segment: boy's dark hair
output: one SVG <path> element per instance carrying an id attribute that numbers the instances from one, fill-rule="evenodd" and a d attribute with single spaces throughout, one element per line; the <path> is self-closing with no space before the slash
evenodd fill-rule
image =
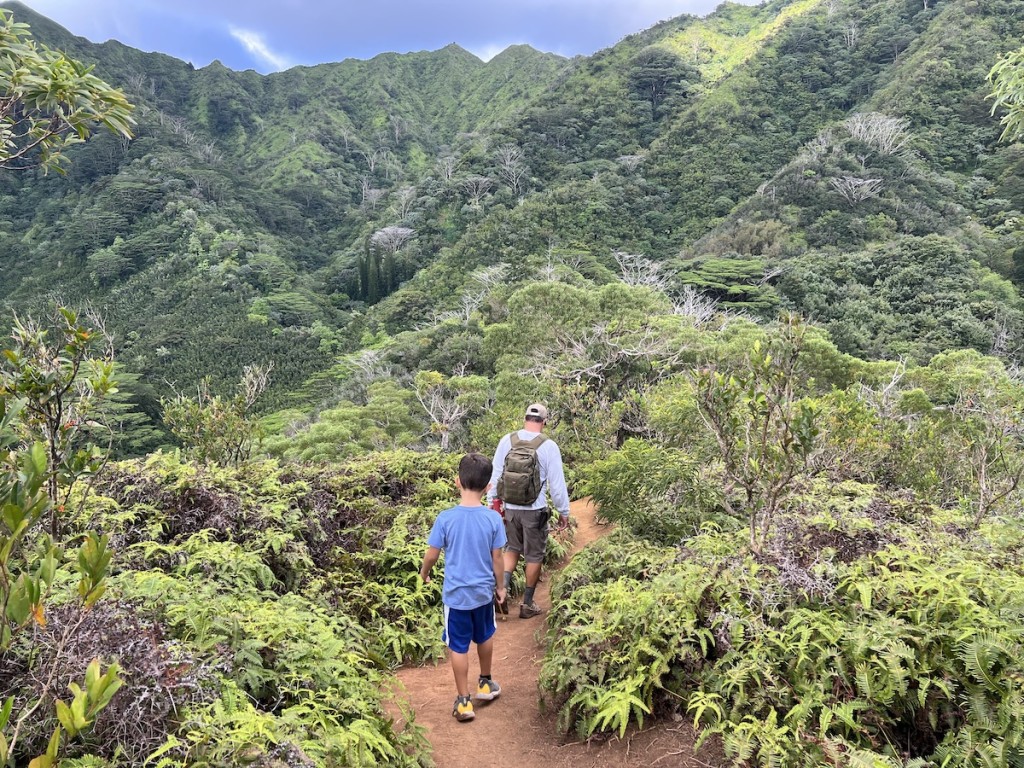
<path id="1" fill-rule="evenodd" d="M 478 453 L 468 453 L 461 459 L 458 470 L 458 476 L 463 489 L 475 492 L 481 492 L 485 490 L 491 478 L 493 468 L 491 460 L 487 457 Z"/>
<path id="2" fill-rule="evenodd" d="M 524 421 L 528 422 L 539 423 L 543 424 L 545 421 L 544 419 L 538 416 L 532 415 L 527 415 L 524 420 Z"/>

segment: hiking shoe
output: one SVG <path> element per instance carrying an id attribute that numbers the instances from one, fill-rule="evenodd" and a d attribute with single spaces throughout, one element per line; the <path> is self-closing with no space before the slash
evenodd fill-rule
<path id="1" fill-rule="evenodd" d="M 469 696 L 458 696 L 455 700 L 452 715 L 460 722 L 466 722 L 475 719 L 475 714 L 472 702 Z"/>
<path id="2" fill-rule="evenodd" d="M 519 617 L 522 619 L 534 617 L 543 613 L 542 609 L 534 602 L 527 603 L 523 602 L 520 607 Z"/>
<path id="3" fill-rule="evenodd" d="M 502 620 L 507 620 L 509 612 L 508 600 L 507 593 L 504 601 L 499 601 L 496 594 L 494 598 L 494 603 L 497 614 L 501 616 Z"/>
<path id="4" fill-rule="evenodd" d="M 478 688 L 474 698 L 479 700 L 490 701 L 498 698 L 501 692 L 501 688 L 499 684 L 492 680 L 485 679 L 481 677 L 478 683 Z"/>

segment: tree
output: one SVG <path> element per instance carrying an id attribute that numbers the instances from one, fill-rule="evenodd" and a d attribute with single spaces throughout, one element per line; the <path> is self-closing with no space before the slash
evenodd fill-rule
<path id="1" fill-rule="evenodd" d="M 461 163 L 460 159 L 450 155 L 446 155 L 439 157 L 436 161 L 435 166 L 443 181 L 447 184 L 453 180 L 455 172 Z"/>
<path id="2" fill-rule="evenodd" d="M 132 266 L 132 262 L 123 252 L 123 238 L 117 236 L 113 245 L 94 252 L 87 257 L 87 264 L 92 278 L 96 285 L 101 287 L 115 282 Z"/>
<path id="3" fill-rule="evenodd" d="M 131 137 L 132 107 L 122 93 L 91 73 L 92 68 L 37 43 L 28 36 L 29 25 L 14 22 L 12 12 L 0 8 L 0 168 L 22 170 L 35 167 L 62 172 L 66 159 L 61 152 L 69 146 L 87 139 L 94 125 L 99 124 L 124 137 Z"/>
<path id="4" fill-rule="evenodd" d="M 851 137 L 867 145 L 886 156 L 894 155 L 905 146 L 911 137 L 908 131 L 909 121 L 905 119 L 891 117 L 884 114 L 871 112 L 872 113 L 856 113 L 852 115 L 844 122 L 844 126 L 849 132 Z"/>
<path id="5" fill-rule="evenodd" d="M 411 228 L 398 226 L 388 226 L 376 231 L 371 237 L 370 242 L 374 245 L 386 252 L 394 253 L 401 249 L 405 244 L 415 236 L 415 230 Z"/>
<path id="6" fill-rule="evenodd" d="M 642 256 L 618 251 L 613 254 L 620 269 L 622 281 L 628 285 L 649 287 L 653 290 L 664 293 L 668 291 L 672 284 L 672 277 L 663 271 L 662 265 Z"/>
<path id="7" fill-rule="evenodd" d="M 699 416 L 715 440 L 721 458 L 725 484 L 723 498 L 728 513 L 747 518 L 750 548 L 755 553 L 761 552 L 768 538 L 774 520 L 788 498 L 795 493 L 793 481 L 805 468 L 817 436 L 816 415 L 811 405 L 797 398 L 794 389 L 797 362 L 803 347 L 806 328 L 794 316 L 784 320 L 778 339 L 769 347 L 756 342 L 748 357 L 745 369 L 734 373 L 724 373 L 709 368 L 695 372 L 693 378 Z"/>
<path id="8" fill-rule="evenodd" d="M 408 218 L 412 210 L 412 207 L 416 200 L 417 195 L 415 187 L 410 186 L 406 186 L 399 189 L 396 194 L 395 203 L 395 209 L 399 219 L 403 221 Z"/>
<path id="9" fill-rule="evenodd" d="M 463 182 L 463 187 L 469 196 L 470 204 L 473 208 L 479 208 L 483 197 L 490 189 L 493 184 L 492 180 L 486 177 L 478 175 L 473 175 L 466 178 Z"/>
<path id="10" fill-rule="evenodd" d="M 865 179 L 853 176 L 846 175 L 841 177 L 834 177 L 829 180 L 831 184 L 853 208 L 859 203 L 878 196 L 882 189 L 884 183 L 882 179 Z"/>
<path id="11" fill-rule="evenodd" d="M 512 143 L 508 143 L 500 146 L 496 151 L 499 173 L 516 196 L 520 195 L 523 191 L 522 187 L 523 179 L 529 170 L 523 161 L 523 152 L 520 147 Z"/>
<path id="12" fill-rule="evenodd" d="M 99 404 L 98 417 L 94 420 L 100 424 L 99 428 L 88 427 L 88 432 L 94 441 L 99 440 L 102 434 L 108 440 L 112 437 L 111 455 L 114 459 L 148 455 L 162 444 L 169 442 L 169 435 L 157 425 L 159 420 L 159 398 L 152 385 L 139 374 L 127 371 L 120 364 L 115 362 L 113 375 L 117 385 L 116 390 L 108 392 Z"/>
<path id="13" fill-rule="evenodd" d="M 991 69 L 988 78 L 993 87 L 993 92 L 989 95 L 994 101 L 992 114 L 1004 109 L 1005 113 L 1000 122 L 1004 128 L 1001 139 L 1008 142 L 1016 141 L 1024 137 L 1024 46 L 1020 49 L 1006 54 Z"/>
<path id="14" fill-rule="evenodd" d="M 645 161 L 646 157 L 644 154 L 628 154 L 617 157 L 616 160 L 624 169 L 631 173 L 633 172 Z"/>
<path id="15" fill-rule="evenodd" d="M 269 437 L 263 445 L 267 453 L 302 462 L 339 461 L 360 453 L 383 450 L 393 450 L 416 443 L 423 430 L 423 419 L 413 414 L 414 394 L 393 380 L 382 380 L 370 384 L 366 391 L 366 403 L 360 405 L 347 400 L 319 413 L 312 423 L 300 422 L 286 428 L 282 434 Z"/>
<path id="16" fill-rule="evenodd" d="M 387 194 L 386 190 L 372 187 L 369 178 L 363 177 L 361 184 L 362 203 L 364 208 L 368 208 L 372 210 L 376 210 L 377 205 Z"/>
<path id="17" fill-rule="evenodd" d="M 675 315 L 691 318 L 695 327 L 699 327 L 706 324 L 718 314 L 718 301 L 699 292 L 691 285 L 684 285 L 678 295 L 673 297 L 673 311 Z"/>
<path id="18" fill-rule="evenodd" d="M 685 92 L 689 80 L 698 76 L 697 71 L 683 62 L 681 58 L 670 50 L 655 46 L 649 46 L 636 55 L 632 61 L 629 73 L 629 86 L 636 96 L 650 103 L 652 122 L 658 119 L 661 107 L 669 97 L 681 91 Z"/>
<path id="19" fill-rule="evenodd" d="M 15 318 L 10 347 L 3 352 L 3 366 L 0 370 L 0 395 L 16 399 L 23 408 L 20 424 L 27 442 L 39 441 L 46 448 L 47 470 L 47 495 L 54 503 L 50 521 L 50 532 L 55 540 L 62 534 L 61 514 L 70 498 L 73 487 L 78 480 L 95 475 L 105 462 L 106 452 L 90 442 L 89 438 L 103 429 L 108 435 L 108 447 L 113 434 L 97 421 L 101 400 L 117 391 L 113 375 L 112 351 L 108 345 L 99 355 L 95 355 L 96 340 L 102 336 L 80 322 L 77 313 L 66 307 L 58 307 L 46 324 L 30 317 L 24 321 Z"/>
<path id="20" fill-rule="evenodd" d="M 447 379 L 441 374 L 435 371 L 421 371 L 415 376 L 416 397 L 432 422 L 431 431 L 440 435 L 440 446 L 442 451 L 449 451 L 452 435 L 465 428 L 464 421 L 471 413 L 486 408 L 490 398 L 489 381 L 483 376 L 453 376 Z"/>
<path id="21" fill-rule="evenodd" d="M 225 398 L 211 393 L 208 379 L 201 382 L 195 397 L 178 394 L 174 399 L 162 401 L 165 422 L 171 431 L 199 461 L 238 465 L 249 459 L 255 446 L 262 437 L 260 426 L 252 414 L 253 406 L 269 384 L 273 363 L 262 365 L 250 365 L 245 367 L 234 398 Z"/>
<path id="22" fill-rule="evenodd" d="M 981 385 L 960 390 L 956 402 L 949 408 L 953 421 L 953 428 L 963 441 L 962 456 L 970 470 L 977 492 L 973 522 L 977 527 L 999 503 L 1018 489 L 1024 476 L 1024 417 L 1021 412 L 1018 393 L 1001 390 L 990 381 Z"/>

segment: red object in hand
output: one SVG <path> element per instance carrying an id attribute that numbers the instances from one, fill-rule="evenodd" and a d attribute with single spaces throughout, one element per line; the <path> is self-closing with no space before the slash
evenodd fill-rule
<path id="1" fill-rule="evenodd" d="M 502 500 L 496 497 L 491 501 L 491 508 L 504 518 L 504 510 Z"/>

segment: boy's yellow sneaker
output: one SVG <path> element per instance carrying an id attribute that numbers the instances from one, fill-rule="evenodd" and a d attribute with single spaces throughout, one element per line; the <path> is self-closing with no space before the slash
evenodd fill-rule
<path id="1" fill-rule="evenodd" d="M 478 688 L 474 698 L 479 700 L 490 701 L 498 698 L 501 692 L 501 688 L 499 684 L 492 680 L 481 677 L 478 683 Z"/>
<path id="2" fill-rule="evenodd" d="M 463 722 L 470 721 L 475 718 L 475 714 L 472 702 L 469 696 L 458 696 L 455 700 L 452 714 L 458 721 Z"/>

